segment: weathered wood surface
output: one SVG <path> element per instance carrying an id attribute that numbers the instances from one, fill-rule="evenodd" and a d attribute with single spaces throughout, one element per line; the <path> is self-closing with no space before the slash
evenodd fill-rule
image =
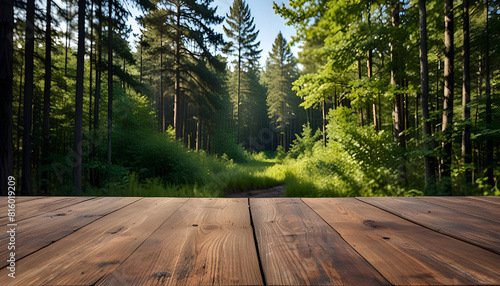
<path id="1" fill-rule="evenodd" d="M 119 267 L 98 285 L 207 285 L 211 284 L 224 285 L 263 285 L 252 229 L 248 204 L 248 199 L 190 199 L 167 220 Z"/>
<path id="2" fill-rule="evenodd" d="M 17 222 L 52 211 L 59 209 L 92 199 L 95 199 L 91 197 L 44 197 L 46 198 L 35 199 L 26 201 L 22 200 L 16 204 L 16 212 L 15 221 Z M 0 209 L 0 213 L 5 216 L 0 218 L 0 225 L 4 225 L 10 222 L 7 216 L 7 207 L 4 209 Z"/>
<path id="3" fill-rule="evenodd" d="M 0 234 L 0 285 L 263 285 L 379 285 L 383 284 L 408 285 L 442 284 L 455 285 L 500 285 L 499 225 L 500 201 L 495 197 L 346 198 L 294 199 L 288 198 L 262 199 L 116 198 L 30 197 L 24 200 L 16 198 L 16 218 L 16 279 L 9 278 L 6 261 L 8 257 L 7 245 L 9 238 L 4 230 Z M 7 211 L 5 196 L 0 209 Z"/>
<path id="4" fill-rule="evenodd" d="M 16 258 L 19 259 L 44 247 L 72 233 L 78 229 L 114 211 L 140 199 L 141 198 L 129 198 L 111 197 L 109 198 L 98 198 L 94 200 L 88 200 L 84 202 L 43 214 L 18 222 L 16 229 Z M 0 235 L 0 245 L 7 245 L 9 238 L 9 234 L 3 231 Z M 0 249 L 0 257 L 6 257 L 10 251 L 5 247 Z M 0 268 L 8 264 L 5 258 L 0 261 Z"/>
<path id="5" fill-rule="evenodd" d="M 367 204 L 353 198 L 343 199 L 302 199 L 332 227 L 361 255 L 372 265 L 391 283 L 395 285 L 410 285 L 441 284 L 448 285 L 489 283 L 493 284 L 499 280 L 498 268 L 499 256 L 491 252 L 452 238 L 422 227 L 416 227 L 413 223 Z"/>
<path id="6" fill-rule="evenodd" d="M 477 217 L 491 220 L 495 222 L 500 223 L 500 218 L 499 205 L 495 203 L 488 201 L 483 201 L 479 200 L 469 197 L 418 197 L 417 199 L 425 201 L 429 203 L 435 204 L 449 208 L 457 211 L 476 216 Z"/>
<path id="7" fill-rule="evenodd" d="M 409 198 L 397 197 L 389 198 L 372 197 L 358 199 L 385 210 L 403 218 L 433 230 L 456 238 L 487 249 L 500 255 L 500 224 L 483 218 L 464 213 L 445 207 L 423 201 L 416 198 Z"/>
<path id="8" fill-rule="evenodd" d="M 250 199 L 257 241 L 264 274 L 268 285 L 330 285 L 334 284 L 365 285 L 369 284 L 376 285 L 388 284 L 382 276 L 361 256 L 313 211 L 299 199 Z"/>

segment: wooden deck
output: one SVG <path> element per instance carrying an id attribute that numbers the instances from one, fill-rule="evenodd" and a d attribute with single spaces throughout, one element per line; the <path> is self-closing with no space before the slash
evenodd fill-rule
<path id="1" fill-rule="evenodd" d="M 189 285 L 208 284 L 231 285 L 328 285 L 337 284 L 360 285 L 421 285 L 425 284 L 468 285 L 487 284 L 500 286 L 500 197 L 431 197 L 409 198 L 284 198 L 256 199 L 236 198 L 218 199 L 182 198 L 58 197 L 16 197 L 16 279 L 10 278 L 7 266 L 9 235 L 5 230 L 8 222 L 6 197 L 0 203 L 0 221 L 4 228 L 0 235 L 0 285 L 165 285 L 178 284 Z"/>

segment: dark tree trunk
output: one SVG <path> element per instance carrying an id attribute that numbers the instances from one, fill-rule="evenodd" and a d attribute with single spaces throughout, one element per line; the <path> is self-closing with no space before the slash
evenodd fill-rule
<path id="1" fill-rule="evenodd" d="M 178 32 L 175 41 L 176 50 L 175 51 L 175 87 L 174 110 L 174 127 L 177 140 L 181 137 L 180 119 L 180 99 L 181 93 L 180 80 L 180 48 L 181 40 Z M 176 22 L 177 27 L 181 26 L 180 25 L 180 8 L 178 5 L 177 9 Z"/>
<path id="2" fill-rule="evenodd" d="M 113 1 L 109 0 L 108 3 L 109 14 L 108 25 L 108 118 L 107 131 L 108 135 L 107 146 L 107 161 L 108 165 L 111 165 L 112 145 L 112 113 L 113 91 L 113 61 L 112 38 L 112 26 L 113 28 L 112 9 Z"/>
<path id="3" fill-rule="evenodd" d="M 45 72 L 44 95 L 43 117 L 42 146 L 42 165 L 48 164 L 49 150 L 50 117 L 50 104 L 51 82 L 51 52 L 52 48 L 51 25 L 51 0 L 47 0 L 46 30 L 45 33 L 46 40 L 45 44 L 46 48 L 45 65 Z M 41 189 L 43 194 L 48 194 L 49 176 L 48 171 L 44 169 L 42 172 L 42 176 Z"/>
<path id="4" fill-rule="evenodd" d="M 463 121 L 470 121 L 470 109 L 469 105 L 470 101 L 470 62 L 469 17 L 469 0 L 463 0 L 463 37 L 464 41 L 463 48 L 463 75 L 462 98 Z M 472 184 L 472 174 L 469 166 L 472 161 L 471 129 L 471 125 L 466 123 L 462 135 L 462 155 L 464 164 L 466 165 L 465 178 L 467 184 Z"/>
<path id="5" fill-rule="evenodd" d="M 2 9 L 0 12 L 0 55 L 2 55 L 0 58 L 0 195 L 8 195 L 8 187 L 9 177 L 14 175 L 13 136 L 12 138 L 13 118 L 12 108 L 13 94 L 13 35 L 14 19 L 13 0 L 1 0 Z"/>
<path id="6" fill-rule="evenodd" d="M 20 80 L 19 85 L 19 98 L 18 102 L 17 121 L 18 128 L 17 129 L 17 163 L 17 178 L 21 178 L 21 171 L 22 165 L 21 161 L 22 155 L 21 147 L 22 127 L 22 114 L 21 116 L 23 101 L 23 75 L 24 59 L 24 55 L 22 55 L 21 70 L 21 71 L 19 75 Z"/>
<path id="7" fill-rule="evenodd" d="M 73 176 L 76 195 L 81 195 L 82 185 L 82 140 L 83 118 L 83 92 L 84 70 L 85 39 L 85 0 L 78 0 L 78 39 L 77 62 L 76 94 L 75 107 L 75 123 L 74 146 L 74 157 Z"/>
<path id="8" fill-rule="evenodd" d="M 486 110 L 486 124 L 487 128 L 491 128 L 492 120 L 492 109 L 491 92 L 490 73 L 489 50 L 489 11 L 488 13 L 489 5 L 489 0 L 486 0 L 485 6 L 486 22 L 486 27 L 485 50 L 485 88 Z M 488 184 L 492 186 L 494 185 L 494 177 L 493 168 L 492 164 L 494 164 L 493 155 L 493 143 L 491 139 L 486 140 L 486 164 L 487 170 Z"/>
<path id="9" fill-rule="evenodd" d="M 65 72 L 65 76 L 67 76 L 68 53 L 69 49 L 69 45 L 70 39 L 69 40 L 71 28 L 70 20 L 71 18 L 70 12 L 71 14 L 71 0 L 67 0 L 66 3 L 67 7 L 66 8 L 66 21 L 67 27 L 66 25 L 65 40 L 65 66 L 64 70 Z"/>
<path id="10" fill-rule="evenodd" d="M 163 38 L 161 32 L 160 35 L 160 69 L 159 67 L 160 73 L 160 85 L 159 106 L 159 110 L 160 120 L 161 132 L 164 133 L 166 128 L 165 123 L 165 105 L 164 100 L 163 79 Z"/>
<path id="11" fill-rule="evenodd" d="M 443 122 L 442 128 L 445 138 L 442 147 L 443 158 L 442 159 L 442 178 L 448 180 L 445 184 L 444 192 L 448 195 L 452 195 L 451 182 L 450 183 L 451 177 L 452 147 L 453 111 L 453 93 L 454 81 L 453 77 L 454 69 L 453 65 L 454 57 L 454 38 L 453 15 L 453 0 L 445 0 L 445 50 L 444 73 L 444 78 L 445 82 L 444 87 Z"/>
<path id="12" fill-rule="evenodd" d="M 196 145 L 195 147 L 197 152 L 198 152 L 201 145 L 201 121 L 199 109 L 199 105 L 197 108 L 197 118 L 196 135 Z"/>
<path id="13" fill-rule="evenodd" d="M 140 84 L 142 84 L 143 78 L 143 39 L 141 34 L 140 43 L 140 74 L 139 78 L 140 80 Z"/>
<path id="14" fill-rule="evenodd" d="M 363 110 L 361 107 L 358 112 L 359 112 L 359 117 L 360 125 L 363 126 L 364 126 L 363 111 Z M 358 74 L 358 78 L 360 81 L 362 77 L 361 72 L 361 62 L 358 58 L 357 62 Z"/>
<path id="15" fill-rule="evenodd" d="M 97 132 L 99 125 L 99 108 L 101 88 L 102 64 L 102 1 L 98 1 L 98 13 L 97 11 L 98 18 L 97 37 L 98 35 L 97 46 L 97 53 L 96 76 L 95 97 L 94 102 L 94 131 Z M 93 144 L 97 144 L 94 141 Z"/>
<path id="16" fill-rule="evenodd" d="M 91 159 L 95 160 L 97 159 L 97 155 L 96 151 L 98 142 L 95 138 L 97 137 L 99 126 L 99 119 L 100 103 L 101 87 L 102 65 L 102 1 L 97 1 L 98 5 L 97 16 L 98 20 L 97 33 L 97 48 L 96 63 L 95 67 L 96 71 L 96 80 L 94 98 L 94 104 L 93 131 L 93 136 L 91 136 Z M 90 183 L 93 185 L 98 185 L 98 174 L 96 168 L 90 168 Z"/>
<path id="17" fill-rule="evenodd" d="M 93 22 L 94 4 L 94 0 L 89 0 L 91 1 L 90 20 L 90 53 L 89 58 L 90 56 L 89 66 L 90 70 L 89 75 L 89 115 L 88 113 L 89 119 L 89 132 L 93 131 L 92 130 L 92 94 L 93 72 L 92 66 L 93 58 L 93 44 L 94 40 L 93 27 Z"/>
<path id="18" fill-rule="evenodd" d="M 428 72 L 428 61 L 427 40 L 426 17 L 426 0 L 419 0 L 419 17 L 420 39 L 420 65 L 421 87 L 421 104 L 422 114 L 423 136 L 423 141 L 426 142 L 426 147 L 429 151 L 434 149 L 434 142 L 429 138 L 432 134 L 429 112 L 429 105 L 428 107 L 429 97 Z M 424 156 L 425 174 L 425 179 L 426 187 L 425 185 L 426 194 L 434 194 L 435 174 L 434 158 L 428 155 Z"/>
<path id="19" fill-rule="evenodd" d="M 21 193 L 24 195 L 32 195 L 31 176 L 31 141 L 32 119 L 33 80 L 33 67 L 34 45 L 34 21 L 35 5 L 34 0 L 28 0 L 27 3 L 26 28 L 25 61 L 25 77 L 24 100 L 24 118 L 23 122 L 24 126 L 23 139 L 23 165 Z"/>

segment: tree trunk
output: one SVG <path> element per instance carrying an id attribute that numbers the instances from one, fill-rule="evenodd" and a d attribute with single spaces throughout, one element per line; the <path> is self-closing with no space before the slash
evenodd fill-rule
<path id="1" fill-rule="evenodd" d="M 140 74 L 139 78 L 140 80 L 140 84 L 142 84 L 143 80 L 143 35 L 141 35 L 140 42 L 139 47 L 140 45 Z"/>
<path id="2" fill-rule="evenodd" d="M 430 120 L 428 103 L 429 99 L 428 72 L 428 61 L 427 40 L 426 17 L 426 0 L 419 0 L 418 4 L 419 6 L 419 17 L 420 39 L 420 65 L 421 87 L 421 103 L 422 115 L 423 139 L 428 150 L 434 150 L 434 143 L 430 137 L 432 134 Z M 429 155 L 424 155 L 425 175 L 425 193 L 429 195 L 434 194 L 435 186 L 435 173 L 434 158 Z"/>
<path id="3" fill-rule="evenodd" d="M 166 128 L 165 123 L 165 105 L 164 100 L 163 79 L 163 36 L 161 32 L 160 35 L 160 69 L 159 67 L 160 73 L 160 87 L 159 106 L 160 122 L 161 128 L 161 132 L 164 133 Z"/>
<path id="4" fill-rule="evenodd" d="M 77 63 L 76 93 L 75 108 L 75 124 L 74 147 L 74 156 L 73 175 L 75 190 L 75 195 L 81 195 L 82 181 L 82 143 L 83 111 L 84 65 L 85 43 L 85 0 L 78 0 L 78 40 Z"/>
<path id="5" fill-rule="evenodd" d="M 48 164 L 49 150 L 49 143 L 50 121 L 50 104 L 51 82 L 51 52 L 52 48 L 51 25 L 51 0 L 47 0 L 46 15 L 46 29 L 45 34 L 46 40 L 45 44 L 46 48 L 45 65 L 45 72 L 44 95 L 43 115 L 42 148 L 42 165 Z M 48 195 L 49 175 L 47 169 L 42 171 L 41 189 L 44 195 Z"/>
<path id="6" fill-rule="evenodd" d="M 201 134 L 201 122 L 199 108 L 198 106 L 197 111 L 197 121 L 196 138 L 196 147 L 195 147 L 197 152 L 198 152 L 201 145 L 200 146 Z"/>
<path id="7" fill-rule="evenodd" d="M 96 136 L 98 131 L 99 125 L 99 112 L 100 108 L 99 108 L 101 88 L 102 64 L 102 1 L 98 1 L 98 13 L 97 11 L 98 18 L 97 37 L 98 35 L 97 46 L 97 52 L 96 75 L 96 82 L 95 91 L 94 108 L 94 136 Z M 97 142 L 93 142 L 92 147 L 93 151 L 97 146 Z"/>
<path id="8" fill-rule="evenodd" d="M 489 51 L 489 10 L 489 0 L 486 0 L 485 6 L 486 22 L 486 27 L 485 50 L 485 88 L 486 110 L 486 126 L 488 129 L 491 128 L 492 120 L 492 110 L 491 91 L 490 74 Z M 493 159 L 493 143 L 491 139 L 486 140 L 486 162 L 488 182 L 489 186 L 494 186 L 494 181 L 493 164 L 495 163 Z"/>
<path id="9" fill-rule="evenodd" d="M 20 74 L 19 75 L 20 80 L 19 85 L 19 98 L 18 102 L 17 123 L 18 126 L 17 131 L 17 165 L 17 178 L 21 178 L 21 171 L 22 165 L 21 161 L 22 155 L 21 147 L 22 127 L 22 114 L 21 116 L 23 101 L 23 75 L 24 59 L 24 55 L 22 55 L 21 70 Z"/>
<path id="10" fill-rule="evenodd" d="M 68 52 L 69 50 L 69 46 L 70 38 L 69 40 L 70 34 L 69 36 L 71 29 L 70 18 L 72 17 L 70 16 L 71 10 L 71 0 L 67 0 L 66 3 L 67 7 L 66 8 L 66 21 L 67 27 L 66 25 L 65 40 L 65 69 L 64 67 L 65 76 L 67 76 Z"/>
<path id="11" fill-rule="evenodd" d="M 323 144 L 326 148 L 327 144 L 326 135 L 326 120 L 325 103 L 325 99 L 323 99 L 322 104 L 322 112 L 323 122 L 322 126 L 323 138 Z"/>
<path id="12" fill-rule="evenodd" d="M 240 96 L 241 76 L 241 47 L 239 47 L 238 54 L 238 83 L 237 102 L 237 144 L 240 144 L 240 100 L 241 100 Z"/>
<path id="13" fill-rule="evenodd" d="M 359 116 L 360 126 L 364 126 L 363 110 L 361 107 L 358 112 L 359 112 Z M 357 62 L 358 74 L 358 78 L 360 81 L 362 77 L 361 74 L 361 62 L 358 58 Z"/>
<path id="14" fill-rule="evenodd" d="M 181 137 L 181 132 L 179 124 L 180 122 L 180 98 L 181 94 L 180 79 L 180 47 L 181 41 L 179 32 L 177 32 L 175 43 L 176 47 L 175 54 L 175 86 L 174 109 L 174 127 L 177 140 Z M 177 27 L 181 26 L 180 25 L 181 7 L 179 6 L 177 7 L 176 22 Z"/>
<path id="15" fill-rule="evenodd" d="M 404 150 L 406 147 L 406 137 L 404 133 L 404 123 L 405 119 L 404 114 L 404 95 L 400 92 L 396 92 L 395 99 L 392 105 L 393 127 L 394 138 Z M 391 83 L 398 91 L 397 83 L 399 83 L 401 88 L 403 86 L 403 68 L 400 57 L 397 50 L 400 46 L 399 41 L 396 37 L 393 37 L 391 45 Z M 392 27 L 398 27 L 400 22 L 399 15 L 400 5 L 399 0 L 391 0 L 392 10 Z M 399 169 L 401 176 L 401 181 L 404 181 L 407 185 L 406 168 L 406 162 L 405 155 L 403 155 L 401 164 Z"/>
<path id="16" fill-rule="evenodd" d="M 107 131 L 108 135 L 107 146 L 107 161 L 108 165 L 111 165 L 112 145 L 112 113 L 113 91 L 113 61 L 112 38 L 113 37 L 112 32 L 113 27 L 112 10 L 113 0 L 108 0 L 109 17 L 108 22 L 108 118 Z"/>
<path id="17" fill-rule="evenodd" d="M 368 51 L 367 68 L 367 73 L 369 78 L 373 77 L 372 76 L 373 69 L 372 66 L 372 50 L 370 50 Z M 373 120 L 374 126 L 374 130 L 378 131 L 380 128 L 378 124 L 377 116 L 377 112 L 376 103 L 374 100 L 372 106 Z"/>
<path id="18" fill-rule="evenodd" d="M 32 195 L 31 176 L 31 141 L 32 119 L 33 80 L 33 67 L 34 45 L 34 21 L 35 5 L 34 0 L 27 0 L 26 30 L 25 59 L 25 77 L 24 100 L 24 117 L 23 124 L 24 122 L 23 143 L 23 165 L 21 193 L 24 195 Z"/>
<path id="19" fill-rule="evenodd" d="M 90 70 L 89 75 L 89 115 L 88 113 L 89 119 L 89 132 L 93 131 L 92 130 L 92 93 L 93 73 L 92 69 L 93 53 L 93 44 L 94 40 L 93 27 L 93 22 L 94 4 L 94 0 L 89 0 L 91 1 L 90 20 L 90 53 L 89 58 L 90 56 L 89 66 Z"/>
<path id="20" fill-rule="evenodd" d="M 453 66 L 454 56 L 454 38 L 453 15 L 453 0 L 445 0 L 445 50 L 444 73 L 444 78 L 445 82 L 444 87 L 443 120 L 442 130 L 445 137 L 442 147 L 443 158 L 442 159 L 442 179 L 451 180 L 452 147 L 453 113 L 453 91 L 454 83 L 453 76 L 454 70 Z M 452 195 L 451 182 L 446 182 L 444 192 L 448 195 Z"/>
<path id="21" fill-rule="evenodd" d="M 0 55 L 3 55 L 0 58 L 0 187 L 0 195 L 4 196 L 8 194 L 8 189 L 9 177 L 14 175 L 14 168 L 13 139 L 12 135 L 13 121 L 12 105 L 13 97 L 13 39 L 14 17 L 13 0 L 2 0 L 2 11 L 0 14 Z"/>
<path id="22" fill-rule="evenodd" d="M 469 0 L 463 0 L 463 37 L 464 41 L 463 48 L 463 75 L 462 98 L 462 105 L 463 115 L 462 119 L 465 121 L 470 121 L 470 106 L 469 108 L 470 100 L 470 62 L 469 17 Z M 467 184 L 472 184 L 472 175 L 470 167 L 472 160 L 471 131 L 471 125 L 467 123 L 462 133 L 462 152 L 463 162 L 466 166 L 465 171 L 465 179 Z"/>
<path id="23" fill-rule="evenodd" d="M 403 113 L 404 105 L 404 99 L 402 93 L 398 92 L 395 96 L 395 101 L 393 102 L 393 106 L 394 134 L 394 139 L 398 142 L 400 146 L 405 147 L 406 145 L 406 139 L 404 133 L 404 111 Z M 402 73 L 400 59 L 396 48 L 398 40 L 393 38 L 393 42 L 391 45 L 391 59 L 392 63 L 391 68 L 391 85 L 396 86 L 399 82 L 401 85 Z M 391 0 L 392 8 L 392 24 L 395 28 L 399 26 L 399 0 Z"/>

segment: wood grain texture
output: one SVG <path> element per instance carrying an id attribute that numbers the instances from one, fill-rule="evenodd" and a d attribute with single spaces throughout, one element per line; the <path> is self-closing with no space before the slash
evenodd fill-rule
<path id="1" fill-rule="evenodd" d="M 95 197 L 44 197 L 44 198 L 32 200 L 27 201 L 16 204 L 16 215 L 15 217 L 17 223 L 25 219 L 41 215 L 45 213 L 49 212 L 66 207 L 89 200 Z M 0 219 L 0 225 L 4 225 L 10 222 L 7 216 Z M 4 212 L 6 215 L 7 211 Z"/>
<path id="2" fill-rule="evenodd" d="M 32 200 L 44 198 L 44 196 L 16 196 L 16 200 L 18 203 L 25 202 Z"/>
<path id="3" fill-rule="evenodd" d="M 320 217 L 299 199 L 250 199 L 251 210 L 264 274 L 268 285 L 379 285 L 388 283 L 374 268 L 349 245 Z"/>
<path id="4" fill-rule="evenodd" d="M 369 198 L 357 198 L 357 199 L 378 207 L 408 220 L 442 233 L 484 248 L 494 252 L 500 255 L 500 224 L 495 222 L 460 212 L 413 198 L 393 197 L 388 198 L 374 197 Z"/>
<path id="5" fill-rule="evenodd" d="M 135 202 L 112 213 L 39 251 L 20 261 L 17 267 L 19 274 L 15 281 L 8 285 L 93 285 L 105 275 L 111 272 L 117 267 L 132 253 L 173 213 L 188 199 L 174 198 L 134 198 Z M 6 277 L 5 269 L 1 270 L 0 277 Z"/>
<path id="6" fill-rule="evenodd" d="M 488 201 L 480 200 L 476 200 L 472 198 L 468 197 L 417 197 L 418 200 L 422 200 L 430 203 L 435 204 L 452 209 L 457 211 L 475 216 L 481 218 L 490 220 L 495 222 L 500 223 L 500 204 L 493 203 Z"/>
<path id="7" fill-rule="evenodd" d="M 474 196 L 476 197 L 471 197 L 476 200 L 480 200 L 489 202 L 493 203 L 500 204 L 500 196 Z"/>
<path id="8" fill-rule="evenodd" d="M 236 285 L 261 285 L 263 282 L 259 267 L 248 207 L 248 199 L 191 199 L 180 208 L 123 263 L 116 270 L 96 285 Z"/>
<path id="9" fill-rule="evenodd" d="M 335 199 L 302 199 L 331 226 L 392 284 L 397 285 L 423 285 L 428 284 L 461 285 L 500 284 L 500 255 L 441 234 L 413 223 L 353 198 Z"/>
<path id="10" fill-rule="evenodd" d="M 45 203 L 53 201 L 58 199 L 62 197 L 53 197 L 31 196 L 15 196 L 14 198 L 16 206 L 17 207 L 18 207 L 25 204 L 30 201 L 43 199 L 40 203 Z M 7 212 L 8 208 L 8 197 L 2 197 L 0 200 L 0 218 L 4 218 L 8 216 Z"/>
<path id="11" fill-rule="evenodd" d="M 137 198 L 105 197 L 107 198 L 98 198 L 53 211 L 21 221 L 16 228 L 16 258 L 19 259 L 48 245 L 70 234 L 76 230 L 90 223 L 139 199 Z M 7 247 L 0 249 L 0 267 L 7 265 L 6 258 L 9 252 Z M 0 233 L 0 245 L 7 245 L 9 238 L 9 234 L 5 233 Z"/>

